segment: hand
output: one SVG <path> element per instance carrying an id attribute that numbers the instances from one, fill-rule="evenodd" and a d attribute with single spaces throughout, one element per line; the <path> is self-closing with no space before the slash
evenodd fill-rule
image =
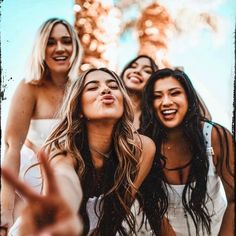
<path id="1" fill-rule="evenodd" d="M 162 224 L 161 229 L 162 235 L 167 236 L 176 236 L 176 233 L 175 232 L 171 226 L 167 218 L 165 216 L 162 221 Z"/>
<path id="2" fill-rule="evenodd" d="M 0 232 L 0 236 L 7 236 L 8 229 L 12 226 L 13 222 L 13 214 L 12 210 L 5 210 L 3 211 L 2 207 L 1 210 L 1 221 Z"/>
<path id="3" fill-rule="evenodd" d="M 77 213 L 72 210 L 61 196 L 57 186 L 55 177 L 51 168 L 44 153 L 40 151 L 39 156 L 42 165 L 42 169 L 45 174 L 45 178 L 47 178 L 48 188 L 46 195 L 41 195 L 35 192 L 25 184 L 17 179 L 6 169 L 2 168 L 2 175 L 18 192 L 24 196 L 27 201 L 27 206 L 22 212 L 22 223 L 20 229 L 20 236 L 36 235 L 40 236 L 42 234 L 52 235 L 59 236 L 76 236 L 81 235 L 82 230 L 82 226 L 81 222 L 78 217 Z"/>

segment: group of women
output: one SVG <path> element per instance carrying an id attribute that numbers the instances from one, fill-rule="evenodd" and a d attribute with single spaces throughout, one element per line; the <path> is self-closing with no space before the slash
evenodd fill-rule
<path id="1" fill-rule="evenodd" d="M 1 199 L 1 235 L 99 235 L 103 236 L 118 235 L 175 235 L 179 236 L 198 235 L 234 235 L 234 144 L 230 132 L 225 128 L 211 121 L 205 114 L 206 109 L 187 75 L 182 71 L 175 69 L 159 69 L 150 57 L 143 55 L 137 57 L 125 67 L 120 76 L 107 68 L 91 69 L 79 75 L 79 68 L 82 50 L 76 33 L 68 22 L 60 19 L 50 19 L 42 25 L 37 36 L 29 65 L 29 70 L 25 80 L 20 83 L 15 93 L 10 110 L 5 135 L 5 155 L 3 161 Z M 19 173 L 21 180 L 16 179 Z"/>

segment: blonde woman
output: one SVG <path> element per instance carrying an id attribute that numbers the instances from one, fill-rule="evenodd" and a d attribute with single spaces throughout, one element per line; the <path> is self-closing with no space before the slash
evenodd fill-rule
<path id="1" fill-rule="evenodd" d="M 19 175 L 39 192 L 41 184 L 39 168 L 35 168 L 31 171 L 27 172 L 28 167 L 37 162 L 36 153 L 40 149 L 52 128 L 58 121 L 57 112 L 61 105 L 65 91 L 70 81 L 72 81 L 78 78 L 78 74 L 82 49 L 76 33 L 71 25 L 66 21 L 61 19 L 53 18 L 44 22 L 38 31 L 31 56 L 28 65 L 28 69 L 25 79 L 21 81 L 16 90 L 12 100 L 7 122 L 4 141 L 5 141 L 5 154 L 3 160 L 3 166 L 11 170 L 15 176 Z M 4 231 L 12 225 L 17 214 L 17 208 L 20 196 L 15 194 L 14 188 L 10 187 L 3 179 L 2 183 L 1 200 L 1 225 L 4 229 Z"/>
<path id="2" fill-rule="evenodd" d="M 123 83 L 121 79 L 112 71 L 103 68 L 101 69 L 92 69 L 84 73 L 72 86 L 62 108 L 62 120 L 50 136 L 47 142 L 46 148 L 49 154 L 50 164 L 55 174 L 55 178 L 60 192 L 73 214 L 69 214 L 62 220 L 67 222 L 79 213 L 84 224 L 84 230 L 83 235 L 118 235 L 130 235 L 122 224 L 122 220 L 128 225 L 132 233 L 135 233 L 135 220 L 130 210 L 135 194 L 150 170 L 155 152 L 155 146 L 152 140 L 144 136 L 140 136 L 133 133 L 133 113 L 130 101 Z M 24 214 L 22 220 L 22 230 L 26 233 L 36 234 L 50 227 L 59 227 L 59 219 L 57 216 L 61 215 L 63 211 L 58 203 L 59 213 L 51 214 L 51 217 L 43 227 L 37 227 L 37 221 L 32 223 L 34 230 L 29 232 L 25 226 L 29 219 L 35 219 L 36 214 L 39 219 L 45 219 L 45 212 L 56 212 L 49 207 L 44 213 L 39 209 L 31 211 L 31 214 Z M 38 199 L 41 209 L 45 207 L 44 200 L 50 197 L 50 191 L 46 191 L 46 195 L 42 201 Z M 81 195 L 78 189 L 80 181 L 83 193 L 82 202 L 80 208 L 78 203 L 81 202 Z M 32 207 L 38 204 L 30 201 L 31 210 L 36 208 Z M 70 235 L 67 233 L 59 235 Z M 73 228 L 71 225 L 68 230 Z"/>

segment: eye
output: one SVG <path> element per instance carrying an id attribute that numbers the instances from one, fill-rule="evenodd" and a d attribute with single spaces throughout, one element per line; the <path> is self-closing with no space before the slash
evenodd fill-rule
<path id="1" fill-rule="evenodd" d="M 62 39 L 62 43 L 70 45 L 71 43 L 72 45 L 72 38 L 70 37 L 63 37 Z"/>
<path id="2" fill-rule="evenodd" d="M 173 96 L 177 96 L 182 93 L 181 92 L 181 91 L 175 91 L 170 94 Z"/>
<path id="3" fill-rule="evenodd" d="M 116 90 L 114 89 L 119 89 L 119 87 L 117 83 L 118 82 L 113 81 L 109 83 L 108 86 L 110 88 Z"/>
<path id="4" fill-rule="evenodd" d="M 55 40 L 51 38 L 49 38 L 47 44 L 47 46 L 51 46 L 55 44 Z"/>
<path id="5" fill-rule="evenodd" d="M 146 69 L 143 71 L 149 74 L 152 74 L 152 70 L 150 69 Z"/>
<path id="6" fill-rule="evenodd" d="M 161 99 L 162 96 L 159 94 L 154 94 L 153 97 L 154 100 L 159 99 Z"/>
<path id="7" fill-rule="evenodd" d="M 89 91 L 94 91 L 99 87 L 96 85 L 92 85 L 94 86 L 88 86 L 86 90 Z"/>

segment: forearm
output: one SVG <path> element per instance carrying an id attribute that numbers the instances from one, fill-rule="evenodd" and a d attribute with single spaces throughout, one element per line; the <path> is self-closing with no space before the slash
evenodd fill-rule
<path id="1" fill-rule="evenodd" d="M 58 188 L 61 195 L 64 199 L 73 212 L 78 212 L 82 199 L 82 191 L 80 183 L 80 181 L 77 174 L 72 166 L 62 161 L 61 161 L 54 164 L 53 165 L 53 170 Z M 44 186 L 47 186 L 47 182 L 46 185 Z"/>
<path id="2" fill-rule="evenodd" d="M 12 224 L 13 218 L 14 205 L 15 197 L 15 189 L 4 180 L 6 179 L 1 178 L 1 224 Z M 6 168 L 14 175 L 18 177 L 19 172 L 20 160 L 19 155 L 19 151 L 15 150 L 12 148 L 8 148 L 5 153 L 5 155 L 3 161 L 2 166 Z"/>
<path id="3" fill-rule="evenodd" d="M 234 227 L 235 217 L 234 208 L 235 204 L 232 202 L 230 203 L 229 203 L 226 209 L 222 222 L 219 234 L 217 235 L 220 236 L 226 236 L 224 235 L 230 236 L 234 236 Z"/>

